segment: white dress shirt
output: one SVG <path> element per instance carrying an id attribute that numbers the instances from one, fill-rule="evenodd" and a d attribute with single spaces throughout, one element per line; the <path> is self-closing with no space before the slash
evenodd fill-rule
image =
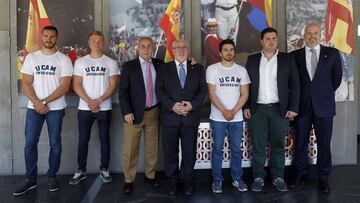
<path id="1" fill-rule="evenodd" d="M 310 75 L 312 67 L 311 66 L 311 60 L 312 52 L 310 50 L 311 48 L 307 46 L 305 46 L 306 63 L 307 70 L 310 78 L 311 80 L 313 79 L 311 73 Z M 316 51 L 317 61 L 319 61 L 320 53 L 320 45 L 318 44 L 317 46 L 312 49 L 315 49 Z"/>
<path id="2" fill-rule="evenodd" d="M 180 71 L 179 73 L 180 69 L 179 63 L 180 64 L 176 59 L 175 61 L 177 69 L 177 72 L 180 79 Z M 187 76 L 187 61 L 185 60 L 182 64 L 184 65 L 185 73 Z"/>
<path id="3" fill-rule="evenodd" d="M 277 61 L 278 50 L 277 50 L 273 57 L 269 60 L 266 58 L 262 51 L 261 53 L 262 55 L 260 63 L 259 72 L 259 87 L 257 103 L 263 104 L 278 103 L 279 101 L 278 93 L 277 80 L 277 73 L 278 59 Z"/>
<path id="4" fill-rule="evenodd" d="M 227 7 L 230 7 L 238 4 L 237 0 L 217 0 L 215 5 Z"/>

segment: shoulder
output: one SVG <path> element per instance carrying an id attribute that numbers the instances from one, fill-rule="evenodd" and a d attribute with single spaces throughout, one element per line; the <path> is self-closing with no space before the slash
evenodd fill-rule
<path id="1" fill-rule="evenodd" d="M 322 51 L 332 54 L 338 54 L 339 53 L 338 49 L 332 47 L 322 46 L 321 45 L 320 53 Z"/>
<path id="2" fill-rule="evenodd" d="M 136 62 L 139 62 L 139 59 L 138 58 L 128 61 L 126 61 L 123 65 L 124 68 L 129 66 L 133 66 Z"/>

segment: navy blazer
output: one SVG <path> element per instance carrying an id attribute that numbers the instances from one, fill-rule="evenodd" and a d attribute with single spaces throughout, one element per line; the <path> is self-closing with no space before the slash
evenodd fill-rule
<path id="1" fill-rule="evenodd" d="M 146 93 L 144 81 L 139 58 L 123 63 L 123 69 L 120 76 L 119 89 L 119 100 L 123 116 L 124 116 L 130 113 L 134 113 L 134 119 L 133 123 L 138 124 L 142 122 L 144 114 L 145 109 L 146 97 Z M 152 59 L 152 63 L 157 73 L 158 72 L 158 68 L 164 61 L 157 59 Z"/>
<path id="2" fill-rule="evenodd" d="M 290 54 L 278 52 L 277 58 L 278 62 L 277 73 L 277 84 L 281 115 L 285 116 L 287 111 L 298 112 L 300 96 L 300 88 L 299 77 L 295 62 L 293 56 Z M 262 57 L 261 53 L 257 53 L 249 56 L 247 60 L 246 67 L 248 73 L 251 81 L 249 98 L 244 108 L 250 108 L 251 114 L 255 114 L 257 106 L 258 95 L 259 87 L 259 72 L 261 57 Z"/>
<path id="3" fill-rule="evenodd" d="M 189 61 L 187 61 L 187 74 L 184 89 L 182 89 L 178 75 L 176 64 L 173 60 L 173 62 L 166 63 L 160 66 L 156 82 L 156 92 L 161 105 L 161 124 L 165 126 L 177 126 L 182 123 L 187 126 L 198 126 L 200 122 L 200 108 L 204 101 L 207 93 L 207 86 L 205 78 L 205 71 L 202 65 L 199 64 L 191 65 Z M 172 111 L 173 106 L 176 102 L 180 102 L 182 101 L 188 101 L 191 103 L 193 110 L 189 112 L 188 116 L 183 116 L 179 115 Z"/>
<path id="4" fill-rule="evenodd" d="M 334 48 L 321 46 L 320 50 L 320 54 L 318 64 L 312 82 L 307 70 L 306 64 L 306 60 L 305 47 L 292 52 L 295 57 L 296 62 L 300 76 L 301 90 L 300 109 L 299 116 L 307 115 L 312 112 L 318 117 L 331 117 L 335 115 L 335 90 L 340 86 L 342 77 L 342 65 L 340 55 L 338 50 Z M 310 110 L 312 106 L 313 111 Z"/>

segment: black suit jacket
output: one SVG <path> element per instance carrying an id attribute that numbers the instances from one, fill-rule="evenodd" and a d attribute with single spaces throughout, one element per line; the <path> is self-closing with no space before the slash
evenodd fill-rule
<path id="1" fill-rule="evenodd" d="M 187 126 L 198 126 L 200 122 L 200 108 L 204 101 L 207 91 L 207 86 L 205 78 L 205 72 L 203 66 L 199 64 L 191 65 L 189 61 L 187 63 L 187 75 L 185 83 L 184 89 L 182 89 L 178 75 L 176 64 L 174 61 L 162 65 L 159 69 L 157 78 L 156 83 L 156 92 L 159 100 L 161 104 L 161 124 L 165 126 L 176 126 L 182 123 Z M 180 102 L 183 101 L 190 101 L 193 109 L 187 116 L 181 116 L 172 111 L 173 106 L 176 102 Z"/>
<path id="2" fill-rule="evenodd" d="M 299 116 L 307 115 L 310 113 L 314 113 L 318 117 L 331 117 L 335 115 L 335 91 L 339 86 L 341 82 L 342 76 L 342 65 L 340 55 L 337 49 L 321 46 L 320 50 L 320 54 L 318 64 L 312 82 L 307 70 L 306 64 L 306 60 L 305 47 L 292 52 L 295 58 L 295 61 L 297 65 L 300 77 L 301 88 L 300 109 Z M 313 111 L 310 110 L 312 106 Z"/>
<path id="3" fill-rule="evenodd" d="M 278 52 L 277 58 L 278 62 L 277 73 L 277 84 L 280 107 L 281 114 L 285 116 L 286 111 L 298 112 L 300 95 L 300 88 L 299 77 L 298 73 L 294 59 L 291 54 L 284 53 Z M 250 108 L 251 113 L 253 114 L 256 112 L 258 96 L 259 86 L 259 72 L 261 57 L 261 53 L 257 53 L 248 57 L 246 65 L 247 70 L 251 81 L 250 88 L 250 95 L 248 100 L 244 108 Z"/>
<path id="4" fill-rule="evenodd" d="M 134 124 L 138 124 L 142 122 L 145 110 L 146 96 L 145 86 L 142 72 L 139 58 L 134 59 L 123 64 L 123 69 L 120 76 L 119 91 L 119 100 L 123 116 L 124 116 L 130 113 L 134 113 Z M 156 71 L 158 72 L 158 68 L 164 61 L 157 59 L 152 59 L 152 62 Z"/>

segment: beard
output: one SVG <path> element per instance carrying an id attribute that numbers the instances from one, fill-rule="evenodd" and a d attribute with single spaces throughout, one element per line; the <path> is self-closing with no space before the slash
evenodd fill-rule
<path id="1" fill-rule="evenodd" d="M 51 49 L 55 47 L 56 43 L 47 42 L 43 42 L 43 46 L 48 49 Z"/>
<path id="2" fill-rule="evenodd" d="M 224 57 L 224 61 L 229 62 L 233 61 L 234 57 L 233 55 L 227 55 Z"/>

